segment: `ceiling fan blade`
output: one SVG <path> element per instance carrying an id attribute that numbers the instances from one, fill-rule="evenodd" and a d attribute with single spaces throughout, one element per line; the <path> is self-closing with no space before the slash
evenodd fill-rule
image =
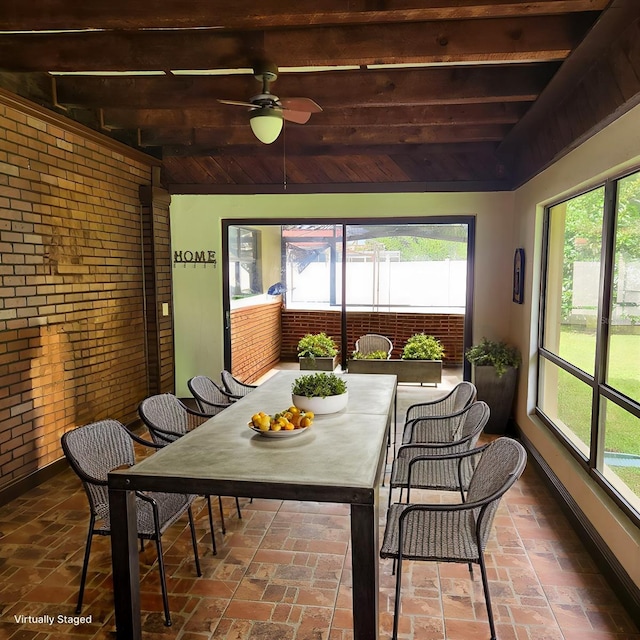
<path id="1" fill-rule="evenodd" d="M 223 104 L 225 104 L 237 106 L 243 106 L 251 108 L 256 108 L 256 105 L 252 103 L 243 101 L 226 100 L 222 99 L 217 99 L 217 101 Z"/>
<path id="2" fill-rule="evenodd" d="M 284 109 L 290 109 L 296 111 L 312 113 L 317 113 L 322 112 L 322 108 L 312 100 L 308 98 L 299 98 L 281 98 L 280 103 Z"/>
<path id="3" fill-rule="evenodd" d="M 282 116 L 284 120 L 292 122 L 299 124 L 305 124 L 309 120 L 311 116 L 310 112 L 297 111 L 288 109 L 282 109 Z"/>

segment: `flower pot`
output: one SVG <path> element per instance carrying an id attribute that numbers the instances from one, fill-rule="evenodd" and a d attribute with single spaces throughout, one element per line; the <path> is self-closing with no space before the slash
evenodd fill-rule
<path id="1" fill-rule="evenodd" d="M 403 382 L 422 383 L 430 383 L 437 384 L 441 382 L 442 372 L 442 360 L 413 360 L 391 359 L 387 360 L 365 359 L 350 359 L 348 362 L 348 373 L 382 374 L 387 374 L 396 375 L 399 383 Z"/>
<path id="2" fill-rule="evenodd" d="M 477 400 L 486 402 L 490 410 L 490 418 L 484 430 L 485 433 L 496 434 L 504 434 L 506 430 L 511 415 L 517 377 L 517 368 L 509 367 L 502 376 L 498 377 L 493 366 L 473 366 L 473 381 L 477 389 Z"/>
<path id="3" fill-rule="evenodd" d="M 335 413 L 342 410 L 347 406 L 348 400 L 348 392 L 343 394 L 332 396 L 328 396 L 324 398 L 320 397 L 308 397 L 292 394 L 292 401 L 295 406 L 306 411 L 311 411 L 317 415 Z"/>
<path id="4" fill-rule="evenodd" d="M 314 357 L 299 357 L 300 370 L 330 371 L 334 371 L 337 365 L 338 356 L 331 357 L 319 356 Z"/>

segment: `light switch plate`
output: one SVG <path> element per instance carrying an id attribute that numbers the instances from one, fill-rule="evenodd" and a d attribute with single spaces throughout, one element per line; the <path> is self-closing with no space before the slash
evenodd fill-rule
<path id="1" fill-rule="evenodd" d="M 164 316 L 168 316 L 169 314 L 169 307 L 168 303 L 162 303 L 162 315 Z"/>

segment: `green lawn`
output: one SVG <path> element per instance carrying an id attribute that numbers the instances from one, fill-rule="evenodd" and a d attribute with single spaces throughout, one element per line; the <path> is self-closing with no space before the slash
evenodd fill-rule
<path id="1" fill-rule="evenodd" d="M 558 381 L 558 416 L 587 446 L 590 441 L 591 401 L 591 389 L 570 374 L 560 373 Z M 612 341 L 610 359 L 609 384 L 613 387 L 634 399 L 640 399 L 640 335 L 615 335 Z M 607 452 L 619 452 L 640 455 L 640 420 L 612 403 L 604 401 L 606 412 L 605 447 Z M 593 373 L 594 351 L 594 336 L 569 330 L 562 331 L 560 352 L 563 357 L 588 373 Z M 640 496 L 640 468 L 628 467 L 612 467 L 613 471 L 633 490 L 636 495 Z"/>

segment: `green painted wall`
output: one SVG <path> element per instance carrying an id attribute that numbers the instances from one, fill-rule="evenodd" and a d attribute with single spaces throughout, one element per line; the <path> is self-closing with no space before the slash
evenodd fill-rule
<path id="1" fill-rule="evenodd" d="M 247 218 L 268 220 L 273 218 L 301 221 L 311 218 L 331 219 L 340 222 L 348 218 L 374 219 L 389 217 L 406 217 L 427 219 L 431 216 L 476 216 L 476 252 L 474 336 L 503 337 L 508 333 L 511 302 L 513 242 L 513 193 L 395 193 L 391 194 L 353 194 L 210 196 L 193 195 L 173 196 L 171 208 L 172 241 L 174 249 L 214 249 L 221 258 L 221 220 Z M 174 307 L 176 346 L 176 389 L 178 394 L 188 396 L 186 382 L 192 375 L 205 374 L 217 379 L 223 364 L 222 269 L 219 263 L 217 267 L 174 266 Z"/>

